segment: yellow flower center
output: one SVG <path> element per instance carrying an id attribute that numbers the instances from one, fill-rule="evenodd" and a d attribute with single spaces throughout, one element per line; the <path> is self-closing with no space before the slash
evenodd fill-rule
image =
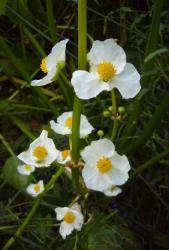
<path id="1" fill-rule="evenodd" d="M 34 190 L 37 194 L 40 190 L 40 186 L 37 184 L 35 184 L 34 186 Z"/>
<path id="2" fill-rule="evenodd" d="M 46 58 L 43 58 L 40 65 L 40 69 L 45 73 L 49 73 L 48 72 L 46 64 Z"/>
<path id="3" fill-rule="evenodd" d="M 45 147 L 41 146 L 37 146 L 33 151 L 33 156 L 34 156 L 39 160 L 43 160 L 48 154 L 48 153 Z"/>
<path id="4" fill-rule="evenodd" d="M 64 150 L 62 151 L 61 152 L 61 153 L 63 160 L 67 158 L 70 154 L 70 150 Z"/>
<path id="5" fill-rule="evenodd" d="M 31 166 L 29 165 L 25 165 L 24 168 L 26 171 L 31 171 Z"/>
<path id="6" fill-rule="evenodd" d="M 114 65 L 112 63 L 108 62 L 102 62 L 104 63 L 100 63 L 97 68 L 97 71 L 99 75 L 100 79 L 106 82 L 110 80 L 114 77 L 116 73 L 116 69 Z"/>
<path id="7" fill-rule="evenodd" d="M 108 172 L 112 167 L 111 161 L 109 159 L 105 157 L 102 158 L 97 161 L 97 167 L 100 173 L 101 172 L 103 174 Z"/>
<path id="8" fill-rule="evenodd" d="M 64 221 L 69 224 L 72 224 L 75 220 L 75 215 L 71 212 L 67 212 L 64 216 Z"/>
<path id="9" fill-rule="evenodd" d="M 72 126 L 72 117 L 68 117 L 65 121 L 65 125 L 69 128 L 73 127 Z"/>

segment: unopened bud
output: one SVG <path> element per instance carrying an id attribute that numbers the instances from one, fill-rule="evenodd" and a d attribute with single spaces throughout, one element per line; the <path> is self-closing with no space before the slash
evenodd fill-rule
<path id="1" fill-rule="evenodd" d="M 109 117 L 110 116 L 110 112 L 108 111 L 104 111 L 103 114 L 104 117 Z"/>
<path id="2" fill-rule="evenodd" d="M 119 106 L 118 108 L 118 112 L 122 114 L 122 112 L 123 114 L 126 110 L 124 106 Z"/>
<path id="3" fill-rule="evenodd" d="M 104 135 L 104 131 L 102 130 L 98 130 L 97 133 L 98 138 L 99 137 L 103 137 Z"/>

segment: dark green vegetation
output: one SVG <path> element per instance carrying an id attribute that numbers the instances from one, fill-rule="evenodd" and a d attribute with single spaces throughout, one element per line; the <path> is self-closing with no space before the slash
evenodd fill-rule
<path id="1" fill-rule="evenodd" d="M 119 44 L 123 46 L 127 54 L 128 61 L 134 64 L 142 75 L 142 90 L 135 100 L 124 101 L 120 96 L 116 103 L 126 109 L 118 123 L 119 128 L 115 141 L 118 151 L 128 155 L 133 169 L 130 180 L 124 187 L 123 193 L 114 199 L 108 198 L 101 194 L 95 192 L 90 194 L 85 209 L 92 217 L 86 217 L 87 223 L 79 235 L 73 234 L 64 241 L 60 237 L 54 211 L 55 206 L 67 206 L 75 196 L 70 182 L 63 174 L 52 188 L 40 202 L 40 206 L 30 222 L 11 248 L 20 250 L 29 249 L 53 249 L 68 250 L 72 249 L 85 250 L 138 250 L 156 250 L 169 249 L 169 228 L 168 221 L 169 206 L 167 202 L 169 198 L 169 163 L 168 159 L 169 151 L 169 112 L 169 79 L 168 75 L 169 69 L 169 51 L 167 47 L 169 43 L 168 33 L 169 14 L 168 1 L 154 0 L 155 5 L 150 1 L 132 1 L 124 0 L 118 1 L 88 0 L 88 47 L 91 48 L 92 38 L 101 40 L 112 37 L 118 39 Z M 16 159 L 8 159 L 21 152 L 29 145 L 30 141 L 38 136 L 42 128 L 48 129 L 58 148 L 62 148 L 67 142 L 65 138 L 54 134 L 50 131 L 48 121 L 56 117 L 64 111 L 71 110 L 73 101 L 73 91 L 69 84 L 72 72 L 77 68 L 77 5 L 74 1 L 29 0 L 0 0 L 0 134 L 0 162 L 1 168 L 0 183 L 0 245 L 3 246 L 6 242 L 16 231 L 29 213 L 34 202 L 23 191 L 30 179 L 18 177 L 15 168 L 17 164 Z M 39 72 L 40 78 L 39 62 L 48 53 L 55 42 L 64 38 L 69 38 L 66 68 L 56 82 L 43 88 L 30 87 L 29 81 Z M 96 130 L 103 129 L 106 136 L 111 136 L 113 121 L 108 117 L 103 117 L 102 113 L 111 105 L 110 93 L 102 93 L 97 98 L 84 103 L 84 112 Z M 52 167 L 36 171 L 37 179 L 43 178 L 47 182 L 56 169 Z M 90 139 L 98 139 L 96 131 Z"/>

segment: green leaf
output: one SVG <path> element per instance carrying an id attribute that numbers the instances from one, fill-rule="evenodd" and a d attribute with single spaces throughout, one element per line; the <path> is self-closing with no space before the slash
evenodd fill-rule
<path id="1" fill-rule="evenodd" d="M 30 182 L 31 180 L 31 177 L 29 176 L 19 174 L 17 170 L 17 166 L 19 165 L 19 161 L 17 157 L 10 157 L 5 163 L 2 170 L 2 174 L 6 181 L 12 186 L 17 189 L 25 189 L 26 185 L 27 187 Z"/>
<path id="2" fill-rule="evenodd" d="M 0 15 L 4 15 L 5 13 L 6 6 L 7 2 L 7 0 L 0 0 Z"/>
<path id="3" fill-rule="evenodd" d="M 145 58 L 144 63 L 146 63 L 152 59 L 156 56 L 166 52 L 169 52 L 169 49 L 165 48 L 160 48 L 162 49 L 159 49 L 151 53 Z"/>

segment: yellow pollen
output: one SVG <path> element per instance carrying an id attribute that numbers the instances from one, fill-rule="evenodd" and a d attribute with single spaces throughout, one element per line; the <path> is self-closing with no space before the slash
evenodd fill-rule
<path id="1" fill-rule="evenodd" d="M 100 63 L 97 68 L 97 71 L 99 75 L 100 79 L 106 82 L 110 80 L 115 76 L 116 72 L 115 66 L 112 63 L 108 62 L 102 62 L 104 63 Z"/>
<path id="2" fill-rule="evenodd" d="M 40 186 L 37 184 L 35 184 L 34 186 L 34 190 L 37 194 L 40 190 Z"/>
<path id="3" fill-rule="evenodd" d="M 46 58 L 43 58 L 40 65 L 40 69 L 45 73 L 49 73 L 48 72 L 46 64 Z"/>
<path id="4" fill-rule="evenodd" d="M 62 151 L 61 152 L 61 153 L 63 160 L 67 158 L 70 154 L 70 150 L 64 150 Z"/>
<path id="5" fill-rule="evenodd" d="M 73 127 L 72 126 L 72 117 L 68 117 L 65 121 L 65 125 L 69 128 Z"/>
<path id="6" fill-rule="evenodd" d="M 34 156 L 39 160 L 43 160 L 48 154 L 48 153 L 45 147 L 41 146 L 37 146 L 33 151 L 33 156 Z"/>
<path id="7" fill-rule="evenodd" d="M 75 221 L 75 217 L 73 213 L 71 212 L 67 212 L 64 216 L 64 221 L 69 224 L 71 224 Z"/>
<path id="8" fill-rule="evenodd" d="M 30 171 L 31 170 L 31 166 L 29 165 L 25 165 L 24 168 L 26 171 Z"/>
<path id="9" fill-rule="evenodd" d="M 108 172 L 112 167 L 111 161 L 109 159 L 105 157 L 102 158 L 97 161 L 97 167 L 100 173 L 101 172 L 103 174 Z"/>

